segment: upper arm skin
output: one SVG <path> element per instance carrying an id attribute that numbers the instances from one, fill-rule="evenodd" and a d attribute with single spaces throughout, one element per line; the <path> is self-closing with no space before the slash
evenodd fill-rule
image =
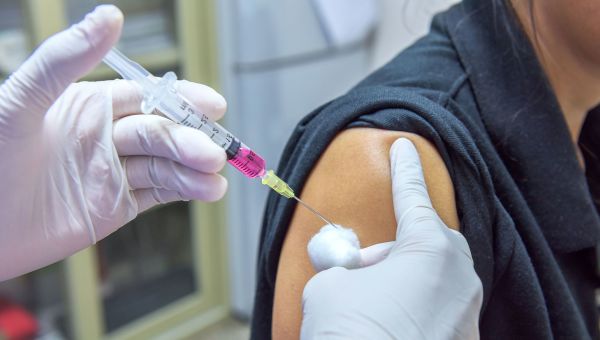
<path id="1" fill-rule="evenodd" d="M 396 225 L 392 201 L 389 151 L 393 142 L 400 137 L 408 138 L 414 143 L 420 156 L 429 193 L 434 207 L 447 226 L 458 230 L 459 222 L 456 210 L 453 185 L 444 162 L 434 146 L 424 138 L 411 133 L 364 128 L 356 128 L 343 131 L 333 140 L 312 171 L 304 187 L 301 198 L 335 223 L 350 227 L 357 233 L 362 247 L 395 239 Z M 302 294 L 305 284 L 315 273 L 311 266 L 306 247 L 309 240 L 323 225 L 322 221 L 303 208 L 297 206 L 285 239 L 279 261 L 274 299 L 272 335 L 274 339 L 298 339 L 302 317 Z"/>

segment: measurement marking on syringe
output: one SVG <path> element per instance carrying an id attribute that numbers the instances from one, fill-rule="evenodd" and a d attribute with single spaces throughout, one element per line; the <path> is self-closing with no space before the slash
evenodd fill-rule
<path id="1" fill-rule="evenodd" d="M 181 124 L 185 124 L 189 122 L 187 122 L 188 118 L 192 115 L 191 114 L 187 114 L 187 115 L 181 122 Z"/>
<path id="2" fill-rule="evenodd" d="M 235 165 L 236 163 L 237 168 L 243 172 L 244 173 L 253 176 L 255 176 L 259 173 L 249 165 L 249 161 L 244 162 L 239 159 L 235 158 L 232 160 Z"/>

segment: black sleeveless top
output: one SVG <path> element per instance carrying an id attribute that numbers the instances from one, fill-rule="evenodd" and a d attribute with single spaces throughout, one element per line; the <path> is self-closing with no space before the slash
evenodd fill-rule
<path id="1" fill-rule="evenodd" d="M 585 159 L 586 173 L 581 170 L 570 135 L 557 101 L 528 40 L 511 10 L 501 0 L 466 0 L 434 18 L 430 33 L 343 96 L 317 109 L 300 122 L 285 148 L 278 174 L 300 192 L 313 166 L 337 133 L 345 128 L 364 127 L 413 132 L 433 142 L 443 158 L 453 180 L 461 228 L 471 248 L 476 270 L 483 283 L 484 297 L 480 321 L 481 338 L 574 339 L 599 338 L 595 291 L 598 283 L 595 248 L 600 236 L 600 222 L 597 211 L 600 195 L 600 161 L 596 154 L 600 147 L 600 108 L 590 112 L 581 133 L 580 146 Z M 259 251 L 258 278 L 252 327 L 252 339 L 270 339 L 274 287 L 281 248 L 294 208 L 294 202 L 272 193 L 267 200 Z"/>

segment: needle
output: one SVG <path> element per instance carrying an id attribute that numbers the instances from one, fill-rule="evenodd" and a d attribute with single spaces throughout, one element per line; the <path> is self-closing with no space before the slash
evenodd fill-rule
<path id="1" fill-rule="evenodd" d="M 341 228 L 331 222 L 318 212 L 307 204 L 295 196 L 294 192 L 289 186 L 289 185 L 276 175 L 273 170 L 269 170 L 261 176 L 262 184 L 269 186 L 273 190 L 281 195 L 286 198 L 293 198 L 302 205 L 326 223 L 335 227 Z"/>
<path id="2" fill-rule="evenodd" d="M 335 224 L 334 224 L 327 219 L 314 209 L 304 202 L 297 197 L 295 196 L 292 197 L 295 199 L 306 208 L 310 211 L 316 215 L 322 220 L 326 223 L 333 226 L 337 228 L 340 228 Z"/>

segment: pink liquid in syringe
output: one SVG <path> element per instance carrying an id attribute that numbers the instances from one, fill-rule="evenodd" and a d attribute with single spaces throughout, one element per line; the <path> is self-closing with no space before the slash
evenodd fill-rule
<path id="1" fill-rule="evenodd" d="M 252 178 L 258 177 L 264 175 L 266 171 L 265 167 L 266 163 L 264 159 L 249 149 L 241 146 L 238 151 L 234 157 L 227 161 L 236 168 L 246 176 Z"/>

